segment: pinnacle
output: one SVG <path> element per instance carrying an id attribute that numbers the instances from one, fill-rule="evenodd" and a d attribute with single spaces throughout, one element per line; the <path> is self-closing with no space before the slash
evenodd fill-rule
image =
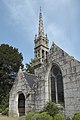
<path id="1" fill-rule="evenodd" d="M 41 5 L 40 7 L 40 14 L 41 12 Z"/>
<path id="2" fill-rule="evenodd" d="M 38 33 L 38 37 L 43 37 L 44 35 L 44 34 L 43 22 L 42 15 L 41 8 L 40 6 L 40 10 L 39 21 L 39 28 Z"/>

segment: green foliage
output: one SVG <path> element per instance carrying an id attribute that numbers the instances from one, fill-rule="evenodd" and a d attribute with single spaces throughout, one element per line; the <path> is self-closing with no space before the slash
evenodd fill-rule
<path id="1" fill-rule="evenodd" d="M 2 109 L 5 110 L 9 105 L 9 95 L 6 95 L 5 99 L 4 97 L 4 104 L 2 105 Z"/>
<path id="2" fill-rule="evenodd" d="M 3 109 L 3 105 L 0 105 L 0 109 Z"/>
<path id="3" fill-rule="evenodd" d="M 9 111 L 9 110 L 8 106 L 3 112 L 2 110 L 2 115 L 8 115 Z"/>
<path id="4" fill-rule="evenodd" d="M 26 120 L 31 120 L 32 116 L 36 115 L 35 114 L 35 112 L 29 112 L 26 117 Z"/>
<path id="5" fill-rule="evenodd" d="M 14 48 L 13 47 L 6 44 L 2 44 L 1 46 L 0 44 L 0 104 L 4 105 L 6 101 L 7 97 L 5 96 L 9 96 L 9 92 L 12 86 L 17 72 L 18 72 L 19 66 L 22 66 L 22 62 L 23 58 L 21 53 L 18 52 L 18 49 Z"/>
<path id="6" fill-rule="evenodd" d="M 18 120 L 26 120 L 26 117 L 25 116 L 21 116 L 21 118 L 20 116 Z"/>
<path id="7" fill-rule="evenodd" d="M 76 113 L 75 113 L 72 119 L 73 120 L 80 120 L 80 112 Z"/>
<path id="8" fill-rule="evenodd" d="M 2 108 L 0 108 L 0 113 L 2 113 Z"/>
<path id="9" fill-rule="evenodd" d="M 32 58 L 29 63 L 30 64 L 26 63 L 26 71 L 29 73 L 34 74 L 34 68 L 32 66 Z"/>
<path id="10" fill-rule="evenodd" d="M 47 102 L 44 107 L 43 110 L 43 111 L 48 113 L 49 115 L 53 117 L 58 113 L 59 113 L 59 109 L 55 103 L 51 102 Z"/>
<path id="11" fill-rule="evenodd" d="M 65 117 L 61 114 L 59 113 L 54 116 L 54 120 L 65 120 Z"/>
<path id="12" fill-rule="evenodd" d="M 2 113 L 4 115 L 8 115 L 8 111 L 9 103 L 9 99 L 8 94 L 4 99 L 4 104 L 0 105 L 0 113 Z"/>
<path id="13" fill-rule="evenodd" d="M 44 112 L 40 114 L 40 120 L 53 120 L 52 115 L 51 117 L 48 113 Z"/>
<path id="14" fill-rule="evenodd" d="M 37 113 L 33 116 L 32 116 L 31 120 L 42 120 L 40 119 L 40 115 L 41 114 Z"/>
<path id="15" fill-rule="evenodd" d="M 33 115 L 35 116 L 32 116 L 31 120 L 53 120 L 52 116 L 50 116 L 47 112 L 43 112 L 41 113 L 37 113 Z"/>

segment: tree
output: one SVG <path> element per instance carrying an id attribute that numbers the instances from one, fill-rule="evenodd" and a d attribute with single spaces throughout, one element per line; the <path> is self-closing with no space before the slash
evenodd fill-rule
<path id="1" fill-rule="evenodd" d="M 22 63 L 23 58 L 21 53 L 18 52 L 18 49 L 14 48 L 13 47 L 8 45 L 9 44 L 1 44 L 0 47 L 0 104 L 4 104 L 5 100 L 5 99 L 9 94 L 9 92 L 12 86 L 16 75 L 20 66 L 23 66 Z"/>
<path id="2" fill-rule="evenodd" d="M 32 66 L 32 58 L 29 63 L 30 64 L 26 63 L 26 71 L 29 73 L 34 74 L 34 68 Z"/>

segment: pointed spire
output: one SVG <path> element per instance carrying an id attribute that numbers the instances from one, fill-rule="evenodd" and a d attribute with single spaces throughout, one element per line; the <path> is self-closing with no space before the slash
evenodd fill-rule
<path id="1" fill-rule="evenodd" d="M 41 12 L 41 5 L 40 7 L 40 14 Z"/>
<path id="2" fill-rule="evenodd" d="M 43 37 L 44 35 L 44 34 L 43 22 L 42 15 L 41 8 L 40 6 L 40 10 L 39 19 L 39 26 L 38 37 Z"/>

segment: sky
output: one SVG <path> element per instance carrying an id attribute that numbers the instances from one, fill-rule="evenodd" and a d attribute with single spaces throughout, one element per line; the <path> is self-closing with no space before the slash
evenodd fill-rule
<path id="1" fill-rule="evenodd" d="M 51 47 L 51 45 L 53 42 L 55 43 L 61 48 L 67 52 L 67 53 L 80 61 L 80 0 L 0 0 L 0 44 L 4 44 L 2 43 L 8 44 L 13 47 L 18 48 L 19 52 L 21 52 L 23 56 L 24 59 L 22 64 L 29 63 L 30 59 L 33 58 L 34 58 L 34 38 L 35 34 L 38 34 L 39 19 L 40 7 L 41 5 L 42 11 L 43 21 L 44 27 L 44 31 L 45 35 L 47 33 L 49 41 L 49 47 Z"/>

